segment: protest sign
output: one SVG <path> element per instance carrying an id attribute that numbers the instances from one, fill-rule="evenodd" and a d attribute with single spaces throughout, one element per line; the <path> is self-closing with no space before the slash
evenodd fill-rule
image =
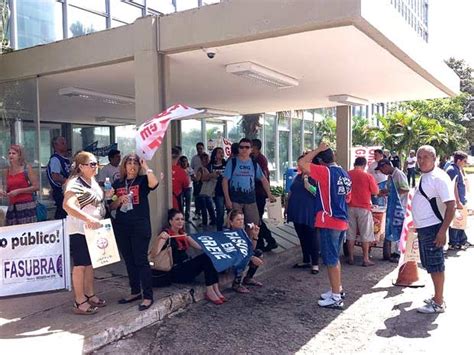
<path id="1" fill-rule="evenodd" d="M 268 222 L 274 225 L 282 224 L 284 221 L 283 217 L 282 208 L 281 197 L 277 196 L 275 202 L 270 202 L 268 199 L 266 204 L 267 214 L 267 218 Z"/>
<path id="2" fill-rule="evenodd" d="M 352 147 L 351 152 L 351 156 L 352 160 L 350 161 L 354 162 L 356 157 L 365 157 L 367 160 L 367 165 L 371 164 L 374 160 L 374 151 L 377 149 L 381 149 L 381 146 L 372 146 L 368 147 L 358 146 L 356 147 Z"/>
<path id="3" fill-rule="evenodd" d="M 230 157 L 231 153 L 231 147 L 232 143 L 229 139 L 223 138 L 222 139 L 222 145 L 224 152 L 225 158 L 226 158 Z"/>
<path id="4" fill-rule="evenodd" d="M 102 227 L 97 229 L 93 229 L 85 228 L 85 236 L 93 268 L 96 268 L 114 263 L 120 261 L 120 258 L 112 226 L 111 219 L 100 220 Z"/>
<path id="5" fill-rule="evenodd" d="M 462 230 L 465 230 L 467 226 L 468 211 L 466 207 L 465 206 L 461 209 L 456 209 L 454 218 L 453 219 L 451 224 L 451 228 Z"/>
<path id="6" fill-rule="evenodd" d="M 414 189 L 411 189 L 408 194 L 407 198 L 407 202 L 405 214 L 405 217 L 399 242 L 399 252 L 400 250 L 399 266 L 401 266 L 408 261 L 419 261 L 419 256 L 418 239 L 415 232 L 412 211 L 412 201 L 414 193 Z"/>
<path id="7" fill-rule="evenodd" d="M 7 296 L 66 289 L 70 289 L 70 274 L 69 239 L 64 233 L 63 219 L 43 222 L 10 226 L 0 228 L 0 296 Z"/>
<path id="8" fill-rule="evenodd" d="M 203 251 L 211 260 L 216 270 L 219 272 L 226 270 L 232 267 L 236 267 L 247 264 L 253 254 L 252 244 L 249 238 L 246 234 L 244 230 L 233 230 L 231 231 L 209 232 L 204 232 L 191 235 L 194 240 L 200 245 Z"/>
<path id="9" fill-rule="evenodd" d="M 136 134 L 136 153 L 144 159 L 149 160 L 153 157 L 154 154 L 161 144 L 167 129 L 169 122 L 173 119 L 178 119 L 197 114 L 202 113 L 203 111 L 179 104 L 175 104 L 159 114 L 154 116 L 139 127 Z"/>

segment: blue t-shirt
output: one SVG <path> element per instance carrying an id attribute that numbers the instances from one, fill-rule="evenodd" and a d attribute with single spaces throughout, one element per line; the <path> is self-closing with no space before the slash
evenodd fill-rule
<path id="1" fill-rule="evenodd" d="M 232 174 L 232 169 L 233 163 L 231 158 L 227 163 L 223 176 L 229 180 L 229 193 L 231 201 L 240 204 L 250 204 L 256 202 L 255 185 L 255 178 L 260 181 L 263 176 L 263 172 L 258 164 L 256 164 L 257 171 L 255 172 L 254 162 L 250 159 L 243 161 L 238 158 L 235 158 L 236 162 L 235 169 Z"/>

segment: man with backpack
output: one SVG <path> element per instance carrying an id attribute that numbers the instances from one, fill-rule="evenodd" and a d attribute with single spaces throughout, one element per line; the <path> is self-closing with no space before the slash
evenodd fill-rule
<path id="1" fill-rule="evenodd" d="M 239 152 L 238 156 L 231 158 L 226 166 L 222 183 L 226 208 L 229 209 L 236 209 L 240 210 L 244 213 L 245 223 L 248 224 L 252 223 L 256 225 L 260 225 L 260 220 L 259 213 L 256 202 L 255 181 L 258 180 L 262 183 L 263 188 L 271 202 L 276 201 L 275 197 L 271 195 L 269 182 L 264 175 L 259 165 L 250 157 L 252 142 L 250 139 L 242 138 L 239 143 Z"/>

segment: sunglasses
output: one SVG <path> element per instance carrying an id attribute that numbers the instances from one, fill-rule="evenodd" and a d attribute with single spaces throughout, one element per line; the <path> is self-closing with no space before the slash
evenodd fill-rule
<path id="1" fill-rule="evenodd" d="M 243 145 L 239 146 L 239 149 L 250 149 L 251 147 L 252 146 L 246 145 L 241 146 Z"/>
<path id="2" fill-rule="evenodd" d="M 128 158 L 126 161 L 127 163 L 130 162 L 139 164 L 139 160 L 138 160 L 134 158 Z"/>
<path id="3" fill-rule="evenodd" d="M 98 162 L 89 162 L 88 164 L 84 164 L 82 165 L 87 165 L 91 167 L 92 168 L 94 168 L 98 166 Z"/>

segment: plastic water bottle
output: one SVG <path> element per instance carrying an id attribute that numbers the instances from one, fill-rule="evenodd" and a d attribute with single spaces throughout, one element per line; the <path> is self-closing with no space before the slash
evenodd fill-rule
<path id="1" fill-rule="evenodd" d="M 129 201 L 127 205 L 127 211 L 129 211 L 133 210 L 133 193 L 131 190 L 128 195 L 128 201 Z"/>
<path id="2" fill-rule="evenodd" d="M 108 192 L 112 189 L 112 185 L 110 181 L 110 178 L 108 177 L 106 177 L 104 184 L 104 190 L 106 194 L 106 200 L 110 200 L 111 199 L 111 195 L 110 197 L 107 197 L 107 192 Z"/>
<path id="3" fill-rule="evenodd" d="M 128 198 L 127 202 L 122 204 L 120 208 L 120 211 L 124 213 L 127 213 L 129 210 L 130 198 L 130 194 L 128 194 L 127 198 Z"/>

